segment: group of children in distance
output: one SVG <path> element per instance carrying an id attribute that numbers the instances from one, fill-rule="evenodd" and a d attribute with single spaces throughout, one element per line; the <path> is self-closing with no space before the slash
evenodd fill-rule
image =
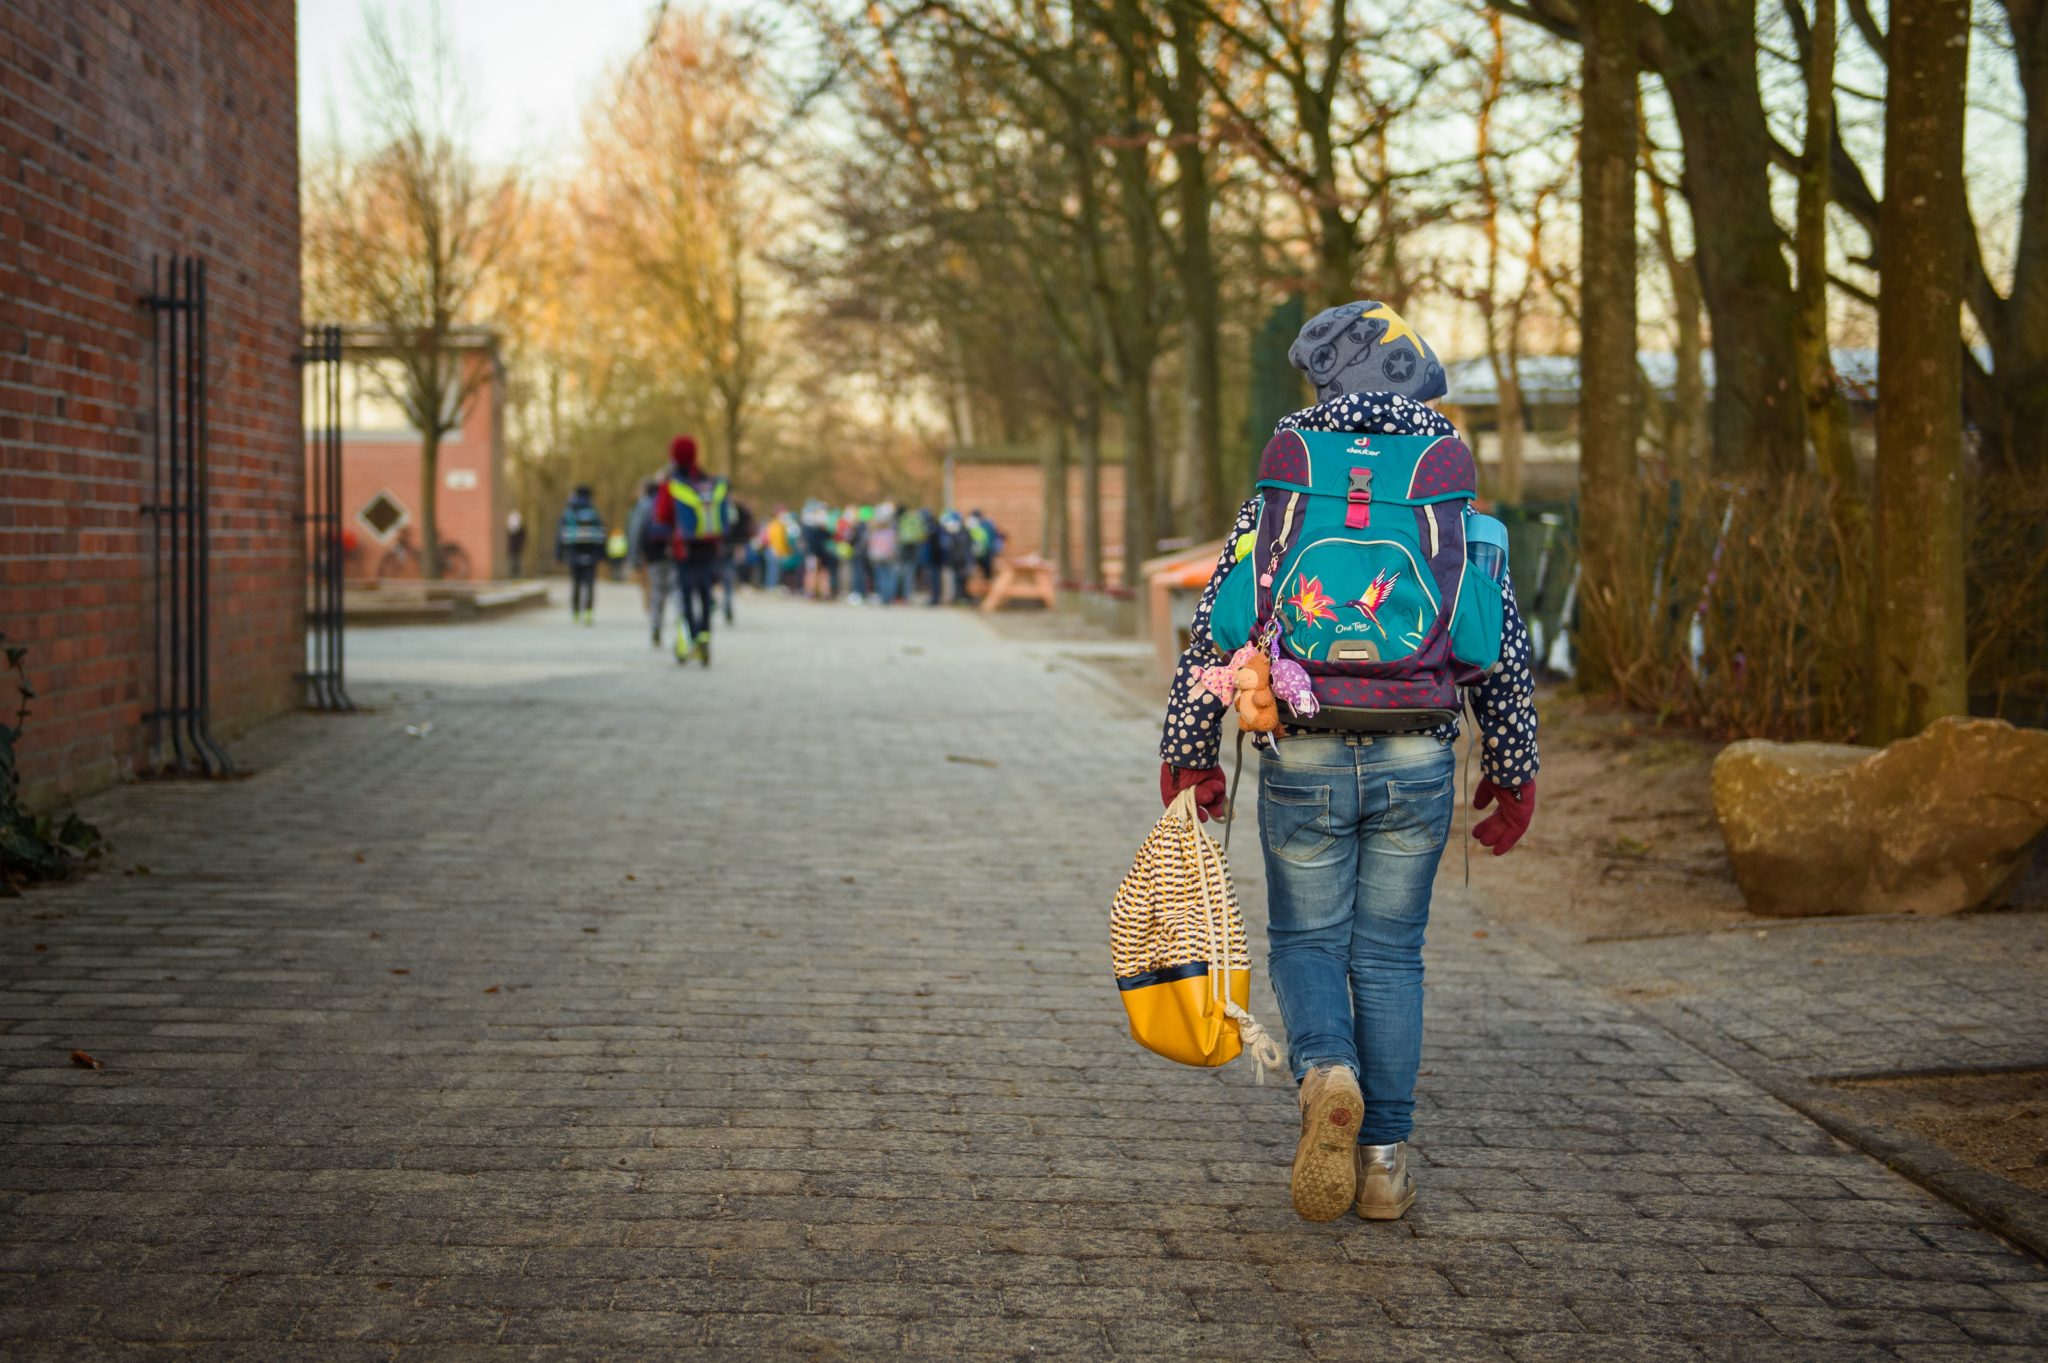
<path id="1" fill-rule="evenodd" d="M 844 599 L 852 604 L 891 605 L 919 598 L 931 606 L 969 601 L 972 576 L 992 577 L 996 558 L 1004 546 L 1004 535 L 980 510 L 935 512 L 920 506 L 899 506 L 893 501 L 835 508 L 814 497 L 798 513 L 780 506 L 751 539 L 745 568 L 749 579 L 769 588 L 818 600 Z"/>

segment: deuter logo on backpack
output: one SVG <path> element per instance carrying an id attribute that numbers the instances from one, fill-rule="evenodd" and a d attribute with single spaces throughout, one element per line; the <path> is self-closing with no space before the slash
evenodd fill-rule
<path id="1" fill-rule="evenodd" d="M 1458 437 L 1291 431 L 1277 433 L 1262 455 L 1257 486 L 1261 499 L 1257 530 L 1239 541 L 1237 563 L 1219 590 L 1211 618 L 1212 640 L 1226 654 L 1255 640 L 1302 664 L 1320 708 L 1313 716 L 1289 716 L 1287 722 L 1320 728 L 1391 732 L 1424 728 L 1457 716 L 1459 686 L 1473 683 L 1498 661 L 1502 633 L 1506 534 L 1499 522 L 1472 511 L 1477 472 L 1470 450 Z"/>

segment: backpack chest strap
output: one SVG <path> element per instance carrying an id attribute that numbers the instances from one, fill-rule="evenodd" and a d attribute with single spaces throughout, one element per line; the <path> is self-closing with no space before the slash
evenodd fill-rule
<path id="1" fill-rule="evenodd" d="M 1366 529 L 1370 521 L 1371 489 L 1373 472 L 1370 468 L 1352 467 L 1349 471 L 1349 484 L 1346 496 L 1347 504 L 1345 524 L 1348 529 Z"/>

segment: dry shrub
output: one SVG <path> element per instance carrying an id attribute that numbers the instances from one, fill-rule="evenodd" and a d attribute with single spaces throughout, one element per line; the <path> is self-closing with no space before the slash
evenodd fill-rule
<path id="1" fill-rule="evenodd" d="M 1761 483 L 1702 479 L 1646 480 L 1636 489 L 1637 509 L 1620 562 L 1613 625 L 1618 692 L 1630 703 L 1718 735 L 1856 741 L 1863 724 L 1869 677 L 1867 619 L 1871 545 L 1868 517 L 1860 508 L 1834 508 L 1823 481 L 1809 476 Z M 1973 711 L 2027 723 L 2048 720 L 2048 486 L 2014 478 L 1978 478 L 1971 485 L 1967 587 Z"/>
<path id="2" fill-rule="evenodd" d="M 1967 566 L 1968 640 L 1973 711 L 2036 725 L 2048 724 L 2048 480 L 1999 474 L 1975 480 L 1970 489 L 1970 534 Z"/>
<path id="3" fill-rule="evenodd" d="M 1618 690 L 1628 702 L 1718 734 L 1852 739 L 1862 718 L 1867 668 L 1862 625 L 1870 556 L 1867 523 L 1853 512 L 1833 514 L 1824 486 L 1811 479 L 1740 483 L 1697 478 L 1641 483 L 1636 492 L 1638 509 L 1623 553 L 1613 626 Z"/>

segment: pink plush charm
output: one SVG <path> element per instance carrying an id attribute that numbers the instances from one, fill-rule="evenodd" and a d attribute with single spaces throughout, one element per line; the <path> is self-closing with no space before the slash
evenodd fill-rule
<path id="1" fill-rule="evenodd" d="M 1234 653 L 1227 665 L 1220 667 L 1207 667 L 1202 670 L 1199 678 L 1200 684 L 1227 705 L 1233 703 L 1238 687 L 1237 674 L 1260 650 L 1256 644 L 1247 643 Z"/>
<path id="2" fill-rule="evenodd" d="M 1277 650 L 1271 666 L 1271 686 L 1276 696 L 1287 703 L 1297 717 L 1306 718 L 1314 716 L 1320 708 L 1307 673 L 1298 662 L 1288 658 L 1277 656 Z"/>

